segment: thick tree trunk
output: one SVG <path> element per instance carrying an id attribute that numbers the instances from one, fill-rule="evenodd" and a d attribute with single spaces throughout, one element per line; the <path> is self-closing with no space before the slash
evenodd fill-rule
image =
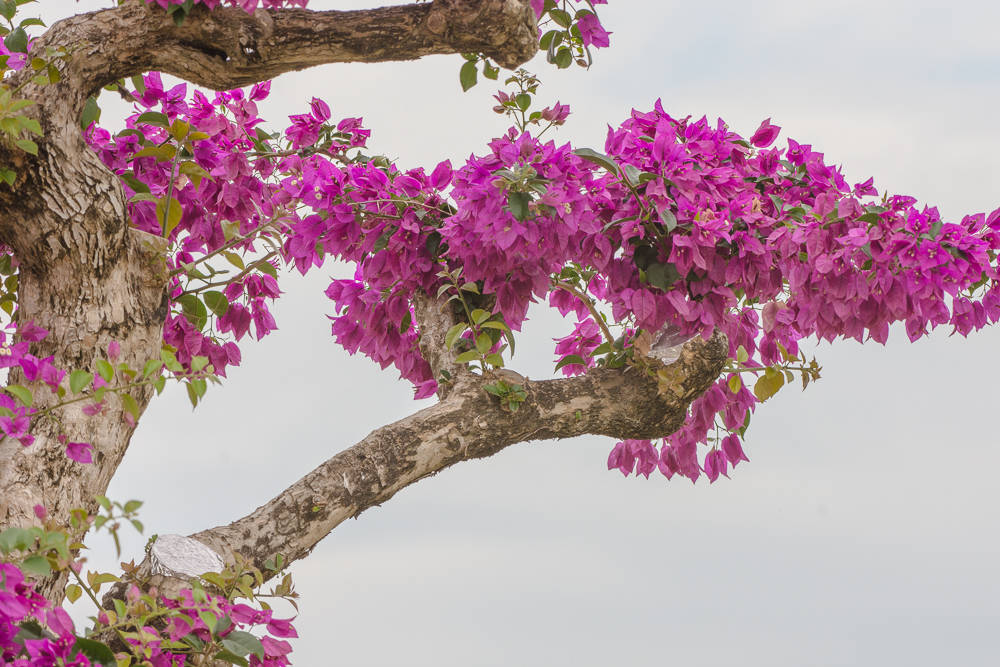
<path id="1" fill-rule="evenodd" d="M 63 370 L 84 369 L 93 371 L 95 359 L 105 358 L 109 343 L 116 340 L 122 349 L 118 361 L 141 369 L 146 360 L 159 357 L 164 319 L 167 311 L 165 269 L 162 240 L 130 229 L 121 185 L 81 140 L 78 123 L 56 125 L 61 114 L 47 115 L 47 133 L 38 159 L 23 165 L 17 193 L 0 197 L 0 233 L 4 242 L 12 248 L 19 264 L 18 321 L 33 323 L 50 331 L 48 337 L 32 345 L 32 353 L 41 358 L 52 356 L 54 365 Z M 53 517 L 66 518 L 72 508 L 96 509 L 94 497 L 104 493 L 129 444 L 135 424 L 124 418 L 118 398 L 108 393 L 102 413 L 90 417 L 83 413 L 83 402 L 67 406 L 37 420 L 32 430 L 36 442 L 27 448 L 10 437 L 0 442 L 0 527 L 37 523 L 32 507 L 42 504 Z M 26 383 L 18 368 L 9 381 L 26 384 L 32 391 L 36 408 L 52 407 L 60 399 L 42 382 Z M 67 458 L 65 442 L 88 442 L 94 445 L 92 464 L 81 464 Z M 141 410 L 148 404 L 151 394 L 148 387 L 132 392 Z M 48 589 L 47 595 L 56 599 L 60 593 Z"/>

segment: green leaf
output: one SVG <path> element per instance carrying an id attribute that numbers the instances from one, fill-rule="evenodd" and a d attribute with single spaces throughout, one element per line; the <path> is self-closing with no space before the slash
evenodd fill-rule
<path id="1" fill-rule="evenodd" d="M 17 27 L 8 34 L 3 40 L 5 45 L 10 52 L 21 53 L 27 53 L 28 37 L 27 33 L 22 27 Z"/>
<path id="2" fill-rule="evenodd" d="M 646 277 L 649 284 L 662 290 L 666 291 L 682 277 L 680 275 L 673 263 L 653 263 L 646 268 Z"/>
<path id="3" fill-rule="evenodd" d="M 478 323 L 480 327 L 484 328 L 495 329 L 500 330 L 506 332 L 510 332 L 509 328 L 504 322 L 498 321 L 486 321 L 484 322 Z"/>
<path id="4" fill-rule="evenodd" d="M 163 367 L 163 361 L 156 359 L 151 359 L 145 363 L 143 370 L 143 377 L 147 378 L 160 371 Z"/>
<path id="5" fill-rule="evenodd" d="M 16 178 L 16 172 L 12 170 L 4 168 L 0 168 L 0 178 L 9 185 L 13 185 Z"/>
<path id="6" fill-rule="evenodd" d="M 193 408 L 197 407 L 199 397 L 197 393 L 191 383 L 186 383 L 185 385 L 188 396 Z"/>
<path id="7" fill-rule="evenodd" d="M 228 251 L 224 251 L 223 255 L 230 264 L 243 271 L 246 267 L 241 257 L 235 253 Z"/>
<path id="8" fill-rule="evenodd" d="M 38 155 L 38 145 L 34 141 L 27 139 L 22 139 L 15 141 L 15 145 L 19 148 L 30 154 L 34 155 Z"/>
<path id="9" fill-rule="evenodd" d="M 451 349 L 461 334 L 468 328 L 468 324 L 464 322 L 456 324 L 450 328 L 445 337 L 445 343 L 446 349 Z"/>
<path id="10" fill-rule="evenodd" d="M 175 354 L 171 349 L 162 348 L 160 354 L 161 360 L 168 370 L 177 373 L 184 372 L 184 367 L 177 359 Z M 166 379 L 161 376 L 161 379 Z"/>
<path id="11" fill-rule="evenodd" d="M 737 394 L 742 387 L 742 380 L 738 374 L 733 374 L 729 379 L 727 383 L 728 387 L 733 394 Z"/>
<path id="12" fill-rule="evenodd" d="M 474 325 L 480 325 L 491 317 L 491 313 L 485 310 L 481 309 L 476 309 L 472 311 L 471 315 Z"/>
<path id="13" fill-rule="evenodd" d="M 147 124 L 165 128 L 169 128 L 170 122 L 167 115 L 159 112 L 144 112 L 137 117 L 135 123 L 138 124 Z"/>
<path id="14" fill-rule="evenodd" d="M 519 221 L 524 221 L 528 216 L 531 199 L 529 193 L 519 192 L 510 192 L 508 196 L 508 209 L 514 218 Z"/>
<path id="15" fill-rule="evenodd" d="M 580 148 L 573 151 L 574 154 L 586 160 L 594 163 L 603 168 L 607 171 L 613 174 L 618 174 L 618 165 L 612 158 L 608 156 L 588 148 Z"/>
<path id="16" fill-rule="evenodd" d="M 75 584 L 69 584 L 65 590 L 66 599 L 67 598 L 71 604 L 76 602 L 80 598 L 82 594 L 82 589 L 79 585 Z"/>
<path id="17" fill-rule="evenodd" d="M 143 501 L 133 499 L 126 502 L 123 508 L 126 513 L 136 512 L 142 505 Z"/>
<path id="18" fill-rule="evenodd" d="M 79 393 L 85 387 L 91 384 L 94 377 L 92 373 L 82 370 L 73 370 L 70 375 L 70 389 L 72 393 Z"/>
<path id="19" fill-rule="evenodd" d="M 573 60 L 572 54 L 569 48 L 564 46 L 559 49 L 556 53 L 554 59 L 555 64 L 561 69 L 567 68 L 572 64 Z"/>
<path id="20" fill-rule="evenodd" d="M 37 136 L 43 136 L 43 132 L 40 123 L 36 119 L 25 116 L 17 116 L 16 118 L 20 123 L 22 127 Z"/>
<path id="21" fill-rule="evenodd" d="M 557 24 L 564 28 L 569 28 L 572 23 L 572 19 L 568 12 L 561 9 L 551 9 L 548 14 Z"/>
<path id="22" fill-rule="evenodd" d="M 252 654 L 262 659 L 264 656 L 264 650 L 261 642 L 257 637 L 250 633 L 245 631 L 235 630 L 227 635 L 222 641 L 223 646 L 228 650 L 237 655 L 242 656 Z"/>
<path id="23" fill-rule="evenodd" d="M 493 342 L 489 335 L 482 333 L 476 339 L 476 349 L 480 354 L 485 355 L 493 347 Z"/>
<path id="24" fill-rule="evenodd" d="M 180 222 L 183 212 L 180 202 L 175 197 L 157 199 L 156 212 L 157 219 L 163 231 L 164 237 L 168 237 Z"/>
<path id="25" fill-rule="evenodd" d="M 158 146 L 149 146 L 142 149 L 133 154 L 133 158 L 154 157 L 159 162 L 163 162 L 172 161 L 176 156 L 176 147 L 169 144 Z"/>
<path id="26" fill-rule="evenodd" d="M 140 409 L 135 399 L 129 393 L 121 392 L 120 397 L 124 409 L 136 420 L 138 420 L 141 414 Z"/>
<path id="27" fill-rule="evenodd" d="M 219 661 L 223 661 L 229 664 L 236 665 L 243 667 L 248 667 L 249 663 L 246 659 L 239 656 L 226 649 L 224 649 L 214 654 L 213 659 Z"/>
<path id="28" fill-rule="evenodd" d="M 515 96 L 515 103 L 521 111 L 526 111 L 530 107 L 531 103 L 531 96 L 525 93 L 521 93 Z"/>
<path id="29" fill-rule="evenodd" d="M 30 547 L 34 542 L 34 537 L 31 531 L 27 529 L 18 527 L 13 527 L 0 532 L 0 551 L 6 554 L 16 550 L 24 550 Z"/>
<path id="30" fill-rule="evenodd" d="M 192 372 L 197 372 L 201 371 L 207 367 L 211 360 L 208 357 L 200 355 L 196 355 L 192 357 L 191 366 Z"/>
<path id="31" fill-rule="evenodd" d="M 678 222 L 674 213 L 669 208 L 665 208 L 660 214 L 661 219 L 665 228 L 668 233 L 673 231 L 677 226 Z"/>
<path id="32" fill-rule="evenodd" d="M 580 365 L 586 367 L 586 361 L 581 356 L 573 354 L 575 355 L 569 355 L 561 359 L 555 366 L 555 370 L 558 370 L 567 365 Z"/>
<path id="33" fill-rule="evenodd" d="M 469 350 L 457 356 L 455 360 L 458 363 L 467 363 L 476 360 L 480 358 L 480 354 L 477 350 L 473 349 L 474 350 Z"/>
<path id="34" fill-rule="evenodd" d="M 198 331 L 202 330 L 207 322 L 208 312 L 204 303 L 195 294 L 183 294 L 176 300 L 181 304 L 183 313 L 185 316 Z"/>
<path id="35" fill-rule="evenodd" d="M 462 66 L 460 70 L 460 81 L 463 91 L 467 91 L 476 85 L 478 74 L 475 61 L 467 61 Z"/>
<path id="36" fill-rule="evenodd" d="M 22 385 L 13 384 L 5 387 L 5 390 L 16 398 L 26 407 L 30 407 L 33 402 L 32 392 Z"/>
<path id="37" fill-rule="evenodd" d="M 772 368 L 767 368 L 763 376 L 758 379 L 754 386 L 753 392 L 760 401 L 765 401 L 778 392 L 785 383 L 785 378 L 782 373 Z"/>
<path id="38" fill-rule="evenodd" d="M 179 172 L 186 175 L 194 183 L 195 187 L 199 187 L 203 179 L 211 176 L 208 172 L 196 163 L 194 161 L 188 160 L 180 163 L 178 168 Z"/>
<path id="39" fill-rule="evenodd" d="M 27 557 L 20 565 L 22 572 L 39 578 L 48 576 L 51 572 L 51 567 L 47 559 L 38 555 Z"/>
<path id="40" fill-rule="evenodd" d="M 72 653 L 81 653 L 92 661 L 106 667 L 114 667 L 118 664 L 114 652 L 105 644 L 95 640 L 82 637 L 77 637 L 72 649 Z"/>
<path id="41" fill-rule="evenodd" d="M 114 367 L 106 360 L 102 359 L 98 359 L 95 363 L 99 375 L 108 383 L 112 382 L 114 375 Z"/>

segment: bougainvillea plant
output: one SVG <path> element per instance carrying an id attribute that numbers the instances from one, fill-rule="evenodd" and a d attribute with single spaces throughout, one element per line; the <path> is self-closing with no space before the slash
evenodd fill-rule
<path id="1" fill-rule="evenodd" d="M 268 609 L 240 602 L 344 520 L 437 470 L 527 439 L 597 433 L 615 437 L 607 468 L 640 475 L 716 480 L 747 459 L 743 445 L 754 409 L 792 381 L 807 386 L 821 371 L 798 347 L 803 338 L 886 341 L 891 323 L 902 322 L 911 341 L 944 324 L 963 335 L 1000 320 L 995 261 L 1000 245 L 1000 210 L 949 222 L 911 197 L 878 193 L 871 180 L 851 183 L 811 145 L 785 140 L 769 118 L 744 137 L 722 121 L 671 116 L 659 102 L 609 128 L 603 147 L 571 146 L 554 135 L 570 116 L 569 104 L 539 105 L 539 79 L 518 66 L 540 48 L 557 68 L 590 65 L 594 51 L 611 43 L 592 1 L 444 2 L 339 14 L 307 11 L 305 0 L 129 0 L 30 36 L 40 22 L 18 15 L 24 0 L 0 0 L 3 19 L 0 179 L 0 307 L 7 316 L 0 334 L 0 365 L 11 373 L 0 399 L 0 431 L 18 447 L 3 477 L 20 485 L 0 513 L 0 651 L 10 664 L 182 664 L 196 654 L 237 664 L 285 664 L 293 629 Z M 195 536 L 226 560 L 224 573 L 206 574 L 173 597 L 145 587 L 145 564 L 130 565 L 123 576 L 81 576 L 80 541 L 88 528 L 132 517 L 136 504 L 114 505 L 101 495 L 151 397 L 172 380 L 184 383 L 193 406 L 242 359 L 241 348 L 278 328 L 271 310 L 286 270 L 307 273 L 336 260 L 353 266 L 353 277 L 328 283 L 332 339 L 351 353 L 360 352 L 412 384 L 416 398 L 438 397 L 438 404 L 401 427 L 390 425 L 339 455 L 245 519 Z M 467 90 L 482 77 L 502 83 L 493 111 L 510 118 L 511 128 L 464 162 L 410 167 L 371 152 L 363 119 L 341 116 L 316 97 L 283 128 L 268 125 L 257 112 L 276 74 L 320 62 L 401 58 L 440 52 L 463 54 L 458 83 Z M 530 381 L 507 368 L 530 304 L 544 302 L 572 319 L 568 333 L 556 340 L 553 372 L 566 378 Z M 134 110 L 119 131 L 101 126 L 97 93 L 103 86 L 126 98 Z M 97 606 L 92 630 L 78 633 L 58 603 L 87 593 Z M 337 35 L 303 46 L 302 31 L 323 32 L 325 21 L 370 40 L 366 51 Z M 33 463 L 54 450 L 62 456 L 52 482 L 38 481 Z M 292 537 L 273 526 L 290 511 L 305 527 Z M 100 585 L 121 580 L 118 595 L 98 602 Z M 488 424 L 467 421 L 483 411 L 495 416 Z M 382 26 L 384 43 L 367 31 Z"/>

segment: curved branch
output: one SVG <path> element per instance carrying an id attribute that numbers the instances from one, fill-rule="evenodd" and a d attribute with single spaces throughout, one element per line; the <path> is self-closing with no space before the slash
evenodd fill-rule
<path id="1" fill-rule="evenodd" d="M 262 507 L 231 524 L 207 530 L 192 536 L 228 557 L 237 551 L 260 565 L 279 552 L 288 564 L 302 557 L 341 522 L 387 500 L 407 486 L 462 461 L 488 457 L 509 446 L 520 442 L 595 434 L 621 438 L 659 438 L 674 432 L 682 425 L 690 401 L 708 389 L 718 376 L 729 352 L 725 337 L 718 333 L 708 341 L 697 338 L 685 344 L 680 359 L 670 366 L 672 390 L 659 396 L 655 382 L 637 372 L 597 369 L 573 378 L 528 382 L 528 399 L 516 413 L 505 412 L 481 387 L 481 378 L 465 375 L 444 401 L 400 421 L 377 429 L 357 444 L 332 457 Z"/>
<path id="2" fill-rule="evenodd" d="M 207 9 L 198 4 L 180 27 L 162 10 L 141 0 L 132 0 L 116 8 L 83 14 L 55 23 L 34 48 L 60 45 L 74 52 L 58 87 L 58 99 L 73 104 L 77 118 L 86 99 L 101 87 L 130 76 L 153 70 L 165 72 L 199 85 L 221 90 L 262 82 L 287 72 L 334 62 L 379 62 L 415 59 L 430 54 L 482 52 L 506 67 L 515 68 L 537 53 L 536 17 L 527 0 L 437 0 L 429 4 L 416 4 L 350 11 L 313 11 L 301 9 L 259 10 L 252 15 L 236 8 Z"/>

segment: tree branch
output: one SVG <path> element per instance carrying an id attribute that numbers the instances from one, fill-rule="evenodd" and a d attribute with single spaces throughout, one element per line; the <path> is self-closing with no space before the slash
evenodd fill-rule
<path id="1" fill-rule="evenodd" d="M 252 15 L 233 7 L 209 10 L 198 4 L 179 27 L 163 10 L 139 0 L 131 0 L 119 7 L 83 14 L 55 23 L 34 48 L 65 46 L 74 52 L 59 86 L 59 100 L 72 102 L 77 118 L 87 98 L 102 87 L 124 78 L 155 69 L 206 87 L 222 90 L 264 81 L 286 72 L 334 62 L 379 62 L 416 59 L 429 54 L 483 52 L 505 67 L 515 68 L 537 53 L 536 17 L 527 0 L 437 0 L 428 4 L 415 4 L 354 11 L 313 11 L 301 9 L 259 10 Z"/>
<path id="2" fill-rule="evenodd" d="M 658 394 L 656 382 L 636 371 L 596 369 L 575 378 L 528 382 L 528 399 L 516 413 L 505 412 L 482 388 L 482 378 L 465 374 L 445 400 L 400 421 L 377 429 L 357 444 L 337 454 L 263 506 L 234 523 L 207 530 L 192 536 L 228 558 L 237 551 L 260 565 L 279 552 L 288 564 L 307 555 L 315 545 L 341 522 L 386 501 L 403 488 L 459 462 L 488 457 L 517 442 L 595 434 L 621 438 L 660 438 L 681 427 L 690 401 L 708 389 L 718 376 L 729 352 L 725 337 L 717 334 L 707 342 L 700 337 L 686 343 L 678 361 L 670 365 L 672 389 L 665 395 Z"/>
<path id="3" fill-rule="evenodd" d="M 433 377 L 439 382 L 438 397 L 444 399 L 455 384 L 442 381 L 442 371 L 447 372 L 450 377 L 456 379 L 462 374 L 468 372 L 465 364 L 456 364 L 453 350 L 447 349 L 444 343 L 448 330 L 457 323 L 448 303 L 444 303 L 417 289 L 412 300 L 415 320 L 420 333 L 419 347 L 422 357 L 430 364 Z"/>

